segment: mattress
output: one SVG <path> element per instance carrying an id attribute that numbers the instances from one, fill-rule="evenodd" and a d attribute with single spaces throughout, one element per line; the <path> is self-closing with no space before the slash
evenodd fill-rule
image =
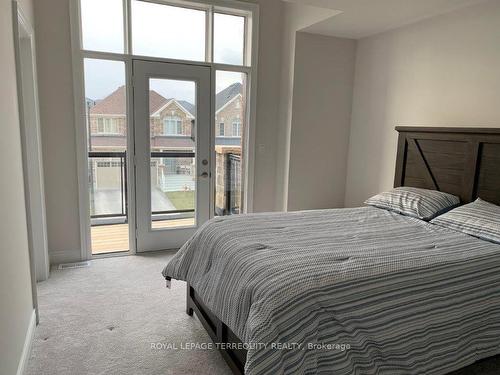
<path id="1" fill-rule="evenodd" d="M 164 276 L 189 282 L 210 310 L 248 345 L 245 373 L 250 375 L 279 374 L 398 374 L 444 374 L 500 352 L 500 246 L 416 219 L 374 207 L 218 217 L 204 224 L 178 252 L 162 272 Z"/>

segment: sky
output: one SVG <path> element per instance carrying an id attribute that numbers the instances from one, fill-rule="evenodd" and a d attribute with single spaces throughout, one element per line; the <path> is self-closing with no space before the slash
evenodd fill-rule
<path id="1" fill-rule="evenodd" d="M 133 0 L 132 5 L 132 31 L 133 53 L 140 55 L 200 61 L 204 61 L 205 49 L 205 12 Z M 123 19 L 122 0 L 81 0 L 82 20 L 82 40 L 84 49 L 110 52 L 123 53 L 124 46 L 123 37 Z M 230 15 L 214 14 L 214 62 L 241 65 L 243 61 L 244 18 Z M 89 59 L 84 60 L 86 97 L 96 100 L 104 98 L 120 86 L 125 85 L 125 71 L 123 62 Z M 188 82 L 154 82 L 151 87 L 167 98 L 175 97 L 181 100 L 194 101 L 193 89 Z M 216 80 L 216 93 L 235 82 L 242 82 L 242 73 L 218 72 Z"/>
<path id="2" fill-rule="evenodd" d="M 84 63 L 85 77 L 85 93 L 86 97 L 96 101 L 104 98 L 121 86 L 125 85 L 125 66 L 123 62 L 116 61 L 89 59 L 85 59 Z M 156 79 L 150 80 L 150 89 L 156 91 L 166 98 L 174 98 L 194 103 L 194 99 L 195 91 L 193 82 L 176 80 Z M 243 83 L 245 75 L 244 73 L 224 71 L 217 71 L 216 76 L 216 94 L 235 82 Z"/>

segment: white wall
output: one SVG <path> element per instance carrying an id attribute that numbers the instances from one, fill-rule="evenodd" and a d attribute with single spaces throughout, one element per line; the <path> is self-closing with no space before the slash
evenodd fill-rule
<path id="1" fill-rule="evenodd" d="M 69 0 L 45 0 L 35 2 L 37 45 L 37 54 L 44 165 L 49 253 L 53 260 L 69 262 L 80 260 L 80 246 L 75 128 L 73 115 L 73 83 L 71 61 L 69 6 Z M 276 30 L 282 30 L 283 6 L 282 0 L 255 0 L 260 6 L 259 52 L 256 135 L 254 202 L 254 211 L 269 211 L 275 209 L 276 153 L 276 146 L 278 135 L 278 107 L 276 103 L 280 95 L 281 49 L 282 34 Z"/>
<path id="2" fill-rule="evenodd" d="M 281 54 L 282 42 L 282 35 L 280 31 L 283 26 L 283 2 L 279 0 L 255 0 L 260 6 L 259 54 L 258 71 L 256 134 L 255 143 L 256 147 L 254 189 L 254 212 L 271 211 L 275 210 L 276 191 L 275 187 L 276 175 L 277 144 L 279 135 L 278 123 L 279 119 L 279 109 L 277 103 L 280 93 Z"/>
<path id="3" fill-rule="evenodd" d="M 57 257 L 58 261 L 75 261 L 80 259 L 80 245 L 76 153 L 75 130 L 73 106 L 73 81 L 69 15 L 69 0 L 45 0 L 34 2 L 36 18 L 38 85 L 39 91 L 40 119 L 41 123 L 45 182 L 47 223 L 49 256 L 52 258 Z"/>
<path id="4" fill-rule="evenodd" d="M 2 60 L 0 64 L 0 107 L 2 136 L 0 138 L 0 174 L 2 178 L 0 184 L 0 313 L 0 374 L 14 375 L 17 371 L 28 328 L 33 311 L 25 204 L 19 119 L 18 112 L 17 93 L 12 16 L 12 0 L 0 0 L 0 53 Z M 26 0 L 21 3 L 27 17 L 32 17 L 31 0 Z"/>
<path id="5" fill-rule="evenodd" d="M 296 36 L 292 115 L 290 141 L 288 194 L 288 210 L 343 207 L 344 203 L 346 173 L 354 73 L 356 41 L 349 39 L 331 37 L 298 32 Z"/>
<path id="6" fill-rule="evenodd" d="M 276 149 L 276 178 L 275 187 L 276 191 L 275 198 L 275 211 L 287 210 L 288 206 L 289 171 L 290 153 L 290 146 L 292 122 L 292 112 L 295 66 L 295 49 L 297 33 L 301 30 L 308 27 L 313 24 L 336 15 L 338 11 L 286 2 L 283 2 L 283 16 L 281 62 L 280 90 L 278 102 L 279 106 L 279 112 L 278 133 Z"/>
<path id="7" fill-rule="evenodd" d="M 463 9 L 400 29 L 364 39 L 359 40 L 357 54 L 345 204 L 349 206 L 358 206 L 369 196 L 392 187 L 395 163 L 397 135 L 393 127 L 399 125 L 500 127 L 500 1 L 491 1 L 487 3 Z"/>

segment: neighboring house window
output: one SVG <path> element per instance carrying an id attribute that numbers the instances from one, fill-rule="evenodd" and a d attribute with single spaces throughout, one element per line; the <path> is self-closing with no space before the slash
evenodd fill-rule
<path id="1" fill-rule="evenodd" d="M 169 117 L 164 118 L 163 123 L 164 127 L 163 131 L 164 135 L 182 135 L 182 122 L 180 118 L 178 117 L 169 116 Z"/>
<path id="2" fill-rule="evenodd" d="M 219 136 L 224 136 L 225 134 L 225 125 L 222 121 L 220 124 L 219 122 Z"/>
<path id="3" fill-rule="evenodd" d="M 104 119 L 102 118 L 98 118 L 97 123 L 98 121 L 98 124 L 97 133 L 103 133 L 104 131 Z"/>
<path id="4" fill-rule="evenodd" d="M 115 167 L 121 167 L 122 165 L 120 161 L 98 161 L 97 160 L 96 165 L 98 168 Z"/>
<path id="5" fill-rule="evenodd" d="M 241 121 L 239 120 L 234 120 L 232 124 L 232 136 L 237 137 L 241 137 Z"/>
<path id="6" fill-rule="evenodd" d="M 97 128 L 97 133 L 104 134 L 117 134 L 119 133 L 118 128 L 118 123 L 116 119 L 110 118 L 98 118 L 97 123 L 98 121 Z"/>
<path id="7" fill-rule="evenodd" d="M 163 163 L 165 166 L 167 175 L 168 174 L 175 174 L 176 172 L 176 159 L 174 158 L 163 158 Z"/>

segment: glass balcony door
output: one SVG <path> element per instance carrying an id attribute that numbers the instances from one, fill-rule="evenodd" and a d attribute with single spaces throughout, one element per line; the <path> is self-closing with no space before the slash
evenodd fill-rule
<path id="1" fill-rule="evenodd" d="M 134 94 L 134 110 L 136 177 L 136 188 L 137 252 L 180 248 L 198 227 L 209 219 L 211 206 L 210 197 L 211 175 L 210 166 L 210 67 L 135 60 L 133 64 Z"/>

